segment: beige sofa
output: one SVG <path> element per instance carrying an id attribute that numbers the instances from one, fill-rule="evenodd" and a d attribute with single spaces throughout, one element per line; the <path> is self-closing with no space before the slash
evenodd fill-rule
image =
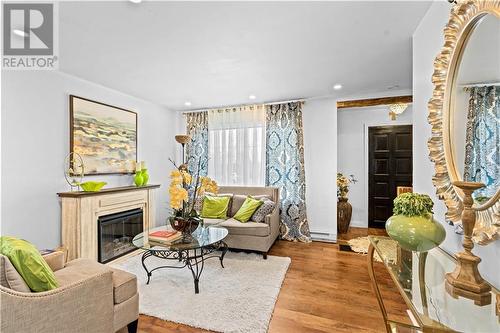
<path id="1" fill-rule="evenodd" d="M 32 293 L 7 257 L 0 255 L 0 296 L 1 312 L 0 333 L 29 333 L 79 332 L 106 333 L 119 331 L 127 326 L 129 332 L 136 332 L 139 314 L 138 309 L 139 301 L 136 276 L 132 274 L 103 265 L 88 259 L 76 259 L 65 264 L 63 252 L 56 252 L 44 257 L 54 273 L 59 284 L 58 288 L 45 292 Z"/>
<path id="2" fill-rule="evenodd" d="M 208 219 L 204 218 L 205 225 L 215 225 L 222 226 L 228 229 L 229 234 L 225 240 L 229 248 L 256 251 L 263 254 L 264 259 L 267 259 L 267 253 L 279 235 L 280 224 L 279 203 L 279 189 L 274 187 L 234 187 L 222 186 L 218 189 L 220 194 L 234 194 L 229 206 L 228 211 L 228 219 L 224 220 L 220 219 Z M 272 214 L 266 216 L 264 223 L 252 222 L 248 222 L 242 223 L 232 218 L 241 206 L 248 195 L 259 197 L 259 196 L 266 196 L 277 204 Z"/>

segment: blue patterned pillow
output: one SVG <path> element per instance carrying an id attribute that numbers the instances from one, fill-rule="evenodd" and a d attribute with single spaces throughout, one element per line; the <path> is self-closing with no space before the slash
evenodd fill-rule
<path id="1" fill-rule="evenodd" d="M 273 212 L 276 205 L 276 203 L 271 200 L 266 198 L 262 198 L 261 200 L 265 202 L 255 211 L 251 218 L 251 221 L 256 222 L 265 222 L 265 217 Z"/>

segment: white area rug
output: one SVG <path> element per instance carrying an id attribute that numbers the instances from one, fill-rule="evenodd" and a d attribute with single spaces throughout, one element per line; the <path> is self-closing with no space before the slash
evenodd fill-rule
<path id="1" fill-rule="evenodd" d="M 199 283 L 200 291 L 199 295 L 194 293 L 194 284 L 191 272 L 187 267 L 180 269 L 167 268 L 154 271 L 149 285 L 146 285 L 146 274 L 141 264 L 141 255 L 135 256 L 112 266 L 122 269 L 137 275 L 140 298 L 140 313 L 166 320 L 201 328 L 221 332 L 245 332 L 252 333 L 267 332 L 270 319 L 283 281 L 290 263 L 291 259 L 287 257 L 268 256 L 268 260 L 263 260 L 261 255 L 253 254 L 228 252 L 224 259 L 224 269 L 217 258 L 212 258 L 206 261 Z M 151 257 L 146 260 L 146 264 L 149 269 L 162 265 L 175 265 L 176 261 Z"/>

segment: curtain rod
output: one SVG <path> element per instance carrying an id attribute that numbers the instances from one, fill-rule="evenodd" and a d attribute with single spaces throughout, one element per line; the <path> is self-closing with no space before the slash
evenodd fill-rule
<path id="1" fill-rule="evenodd" d="M 489 86 L 500 86 L 500 82 L 476 82 L 478 83 L 463 84 L 458 86 L 460 86 L 465 88 L 468 87 L 472 87 Z"/>
<path id="2" fill-rule="evenodd" d="M 203 108 L 199 109 L 187 110 L 182 113 L 184 115 L 190 113 L 200 112 L 214 110 L 223 109 L 227 109 L 240 107 L 256 105 L 271 105 L 287 103 L 298 102 L 304 102 L 314 98 L 297 98 L 299 99 L 294 99 L 281 101 L 277 101 L 258 103 L 250 103 L 244 104 L 232 105 L 217 107 Z"/>

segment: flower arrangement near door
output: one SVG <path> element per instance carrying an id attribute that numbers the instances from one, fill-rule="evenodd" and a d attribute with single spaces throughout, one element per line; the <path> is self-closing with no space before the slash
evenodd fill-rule
<path id="1" fill-rule="evenodd" d="M 186 163 L 178 166 L 171 160 L 175 167 L 170 175 L 171 181 L 169 189 L 170 199 L 170 206 L 173 212 L 169 219 L 169 221 L 173 229 L 181 232 L 183 236 L 183 241 L 188 243 L 191 239 L 191 233 L 195 231 L 198 225 L 203 222 L 195 208 L 196 201 L 198 197 L 203 195 L 207 192 L 216 194 L 218 191 L 218 186 L 216 182 L 208 177 L 204 177 L 199 175 L 201 169 L 198 165 L 196 177 L 193 177 L 188 171 Z"/>
<path id="2" fill-rule="evenodd" d="M 352 215 L 352 207 L 348 200 L 348 196 L 349 188 L 351 184 L 355 184 L 357 181 L 353 175 L 346 176 L 341 173 L 337 173 L 337 194 L 338 198 L 337 209 L 337 225 L 339 233 L 347 233 L 348 231 Z"/>

